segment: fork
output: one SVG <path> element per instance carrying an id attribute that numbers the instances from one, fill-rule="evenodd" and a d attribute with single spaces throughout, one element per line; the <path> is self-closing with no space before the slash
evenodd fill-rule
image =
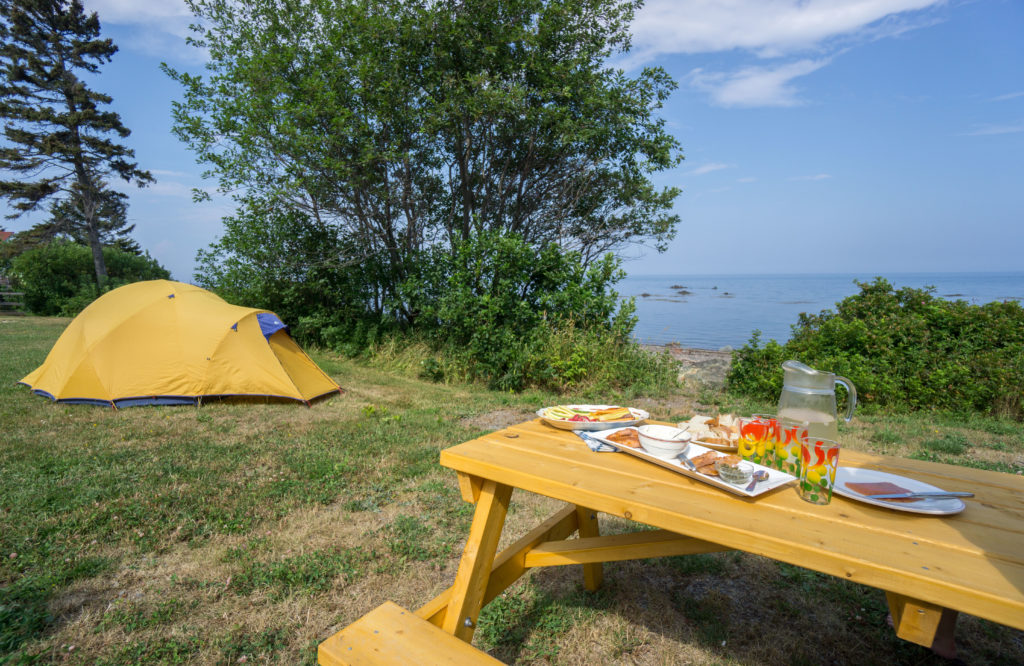
<path id="1" fill-rule="evenodd" d="M 676 457 L 682 464 L 690 470 L 696 472 L 698 471 L 694 463 L 686 456 L 685 452 L 681 452 Z"/>

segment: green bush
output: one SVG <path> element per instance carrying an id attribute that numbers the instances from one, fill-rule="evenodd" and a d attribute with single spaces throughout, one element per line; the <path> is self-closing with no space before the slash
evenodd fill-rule
<path id="1" fill-rule="evenodd" d="M 621 303 L 611 286 L 625 275 L 610 254 L 584 268 L 579 255 L 550 245 L 538 251 L 516 236 L 485 232 L 460 245 L 454 254 L 437 247 L 418 258 L 419 274 L 401 285 L 402 296 L 415 310 L 415 329 L 424 334 L 468 376 L 505 391 L 534 387 L 563 391 L 597 387 L 612 388 L 633 385 L 649 373 L 653 383 L 675 382 L 675 367 L 669 361 L 648 355 L 629 339 L 636 321 L 632 299 Z M 424 371 L 427 376 L 438 377 L 442 365 L 435 360 Z"/>
<path id="2" fill-rule="evenodd" d="M 729 391 L 765 400 L 777 400 L 782 384 L 781 362 L 790 358 L 848 377 L 856 384 L 860 402 L 895 410 L 933 409 L 957 412 L 983 412 L 1021 419 L 1024 394 L 1024 309 L 1017 302 L 996 302 L 976 306 L 963 301 L 949 301 L 935 297 L 933 289 L 895 288 L 882 277 L 871 282 L 858 284 L 861 292 L 838 303 L 835 310 L 825 310 L 816 315 L 801 314 L 790 341 L 783 346 L 772 340 L 762 346 L 758 332 L 735 355 L 727 380 Z"/>
<path id="3" fill-rule="evenodd" d="M 95 280 L 95 270 L 91 250 L 87 247 L 68 241 L 58 240 L 25 251 L 11 260 L 11 273 L 24 293 L 25 307 L 34 314 L 50 316 L 75 316 L 98 296 Z M 147 254 L 139 255 L 104 246 L 103 251 L 109 278 L 103 290 L 108 291 L 122 285 L 142 280 L 168 279 L 171 274 Z"/>

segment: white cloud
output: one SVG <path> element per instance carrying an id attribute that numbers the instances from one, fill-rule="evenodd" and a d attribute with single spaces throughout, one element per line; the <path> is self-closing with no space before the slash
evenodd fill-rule
<path id="1" fill-rule="evenodd" d="M 706 72 L 701 69 L 692 70 L 687 77 L 688 82 L 698 89 L 708 93 L 717 105 L 729 107 L 748 107 L 771 106 L 779 107 L 794 106 L 802 103 L 798 96 L 798 90 L 790 83 L 795 79 L 818 70 L 828 64 L 829 60 L 802 60 L 772 67 L 751 66 L 732 73 L 714 72 Z"/>
<path id="2" fill-rule="evenodd" d="M 191 200 L 192 198 L 192 188 L 182 183 L 173 181 L 157 180 L 157 182 L 148 186 L 145 190 L 152 195 L 181 198 Z"/>
<path id="3" fill-rule="evenodd" d="M 803 176 L 798 176 L 789 178 L 789 180 L 794 181 L 819 181 L 829 179 L 833 177 L 830 174 L 820 173 L 815 175 Z"/>
<path id="4" fill-rule="evenodd" d="M 923 18 L 910 14 L 937 5 L 944 4 L 945 0 L 650 0 L 638 13 L 632 26 L 634 51 L 642 60 L 649 60 L 659 54 L 724 52 L 736 49 L 752 51 L 764 57 L 773 57 L 821 47 L 824 43 L 837 38 L 859 36 L 875 38 L 881 35 L 897 34 L 911 28 Z"/>
<path id="5" fill-rule="evenodd" d="M 1008 134 L 1024 132 L 1024 121 L 1012 124 L 994 125 L 978 125 L 975 129 L 962 133 L 962 136 L 982 136 Z"/>
<path id="6" fill-rule="evenodd" d="M 922 10 L 944 4 L 947 0 L 650 0 L 638 13 L 632 25 L 633 49 L 619 65 L 629 69 L 666 55 L 742 52 L 761 60 L 789 58 L 789 62 L 776 62 L 769 65 L 748 65 L 731 72 L 708 72 L 696 69 L 689 77 L 689 84 L 707 93 L 715 104 L 728 107 L 793 106 L 800 104 L 799 92 L 791 82 L 824 66 L 851 44 L 894 36 L 915 28 L 934 24 L 937 19 Z M 812 55 L 793 60 L 800 53 Z"/>
<path id="7" fill-rule="evenodd" d="M 84 0 L 87 11 L 98 13 L 102 22 L 130 25 L 142 24 L 163 26 L 166 31 L 183 36 L 188 33 L 188 26 L 192 19 L 192 13 L 182 0 L 163 0 L 147 2 L 140 2 L 136 0 Z"/>
<path id="8" fill-rule="evenodd" d="M 183 178 L 190 178 L 194 176 L 194 174 L 179 171 L 159 169 L 148 169 L 153 174 L 160 177 Z"/>
<path id="9" fill-rule="evenodd" d="M 993 102 L 1004 101 L 1024 97 L 1024 91 L 1020 91 L 997 96 L 990 99 L 989 101 L 995 101 Z"/>
<path id="10" fill-rule="evenodd" d="M 702 175 L 716 171 L 729 168 L 729 165 L 720 163 L 708 163 L 692 169 L 689 173 L 691 175 Z"/>
<path id="11" fill-rule="evenodd" d="M 86 11 L 97 12 L 102 26 L 113 25 L 123 26 L 131 29 L 130 37 L 118 40 L 118 46 L 124 49 L 140 52 L 168 61 L 179 60 L 197 62 L 206 60 L 205 51 L 187 45 L 184 39 L 192 34 L 189 25 L 195 22 L 195 18 L 183 0 L 153 0 L 146 2 L 135 0 L 85 0 Z"/>

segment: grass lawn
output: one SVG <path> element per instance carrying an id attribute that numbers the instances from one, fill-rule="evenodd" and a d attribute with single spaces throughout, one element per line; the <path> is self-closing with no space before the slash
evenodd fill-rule
<path id="1" fill-rule="evenodd" d="M 454 474 L 437 465 L 439 450 L 500 426 L 528 419 L 539 406 L 568 399 L 536 393 L 502 394 L 472 386 L 431 384 L 407 374 L 316 353 L 311 355 L 348 393 L 313 406 L 217 403 L 194 407 L 108 408 L 54 404 L 13 383 L 40 364 L 68 319 L 0 318 L 0 662 L 133 663 L 314 663 L 317 643 L 387 599 L 414 609 L 451 584 L 472 510 L 461 501 Z M 474 643 L 507 663 L 944 663 L 922 648 L 898 640 L 887 626 L 883 592 L 743 553 L 723 553 L 605 565 L 605 587 L 596 594 L 584 593 L 577 567 L 542 569 L 528 575 L 484 610 Z M 1019 473 L 1024 465 L 1024 430 L 1020 424 L 977 417 L 859 415 L 841 436 L 848 447 Z M 1024 633 L 963 616 L 956 632 L 964 660 L 973 664 L 1024 663 Z M 681 419 L 697 411 L 766 411 L 770 406 L 739 403 L 711 390 L 684 390 L 676 395 L 632 401 L 663 420 Z M 548 499 L 516 493 L 509 514 L 510 532 L 523 531 L 555 508 Z M 631 529 L 623 520 L 602 516 L 603 533 Z"/>

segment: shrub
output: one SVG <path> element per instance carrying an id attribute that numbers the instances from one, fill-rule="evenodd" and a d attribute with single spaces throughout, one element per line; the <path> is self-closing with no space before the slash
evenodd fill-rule
<path id="1" fill-rule="evenodd" d="M 483 233 L 460 245 L 454 254 L 437 247 L 418 257 L 419 275 L 401 285 L 403 299 L 413 305 L 415 328 L 429 338 L 464 374 L 506 391 L 534 387 L 556 390 L 583 390 L 587 387 L 624 387 L 643 380 L 641 374 L 650 372 L 656 385 L 675 381 L 675 367 L 669 361 L 645 354 L 629 337 L 636 322 L 633 300 L 620 303 L 612 285 L 624 276 L 615 259 L 609 254 L 585 269 L 578 254 L 550 245 L 538 251 L 514 235 Z M 434 359 L 423 369 L 426 376 L 438 377 L 443 364 Z"/>
<path id="2" fill-rule="evenodd" d="M 91 250 L 87 247 L 68 241 L 58 240 L 34 247 L 13 258 L 11 262 L 11 271 L 25 295 L 24 300 L 26 308 L 34 314 L 75 316 L 99 295 L 95 282 L 95 272 Z M 109 277 L 104 292 L 135 281 L 155 279 L 168 279 L 171 274 L 147 254 L 138 255 L 110 247 L 103 247 L 103 253 Z"/>
<path id="3" fill-rule="evenodd" d="M 783 346 L 772 340 L 762 346 L 757 332 L 735 355 L 727 381 L 728 390 L 764 400 L 777 400 L 782 382 L 781 362 L 789 358 L 848 377 L 856 384 L 860 402 L 896 410 L 937 409 L 963 413 L 974 411 L 1021 418 L 1024 393 L 1024 309 L 1017 302 L 994 302 L 981 306 L 935 298 L 933 289 L 895 288 L 887 281 L 878 277 L 871 283 L 857 283 L 862 291 L 838 303 L 835 311 L 825 310 L 818 314 L 801 314 L 793 329 L 792 339 Z"/>

